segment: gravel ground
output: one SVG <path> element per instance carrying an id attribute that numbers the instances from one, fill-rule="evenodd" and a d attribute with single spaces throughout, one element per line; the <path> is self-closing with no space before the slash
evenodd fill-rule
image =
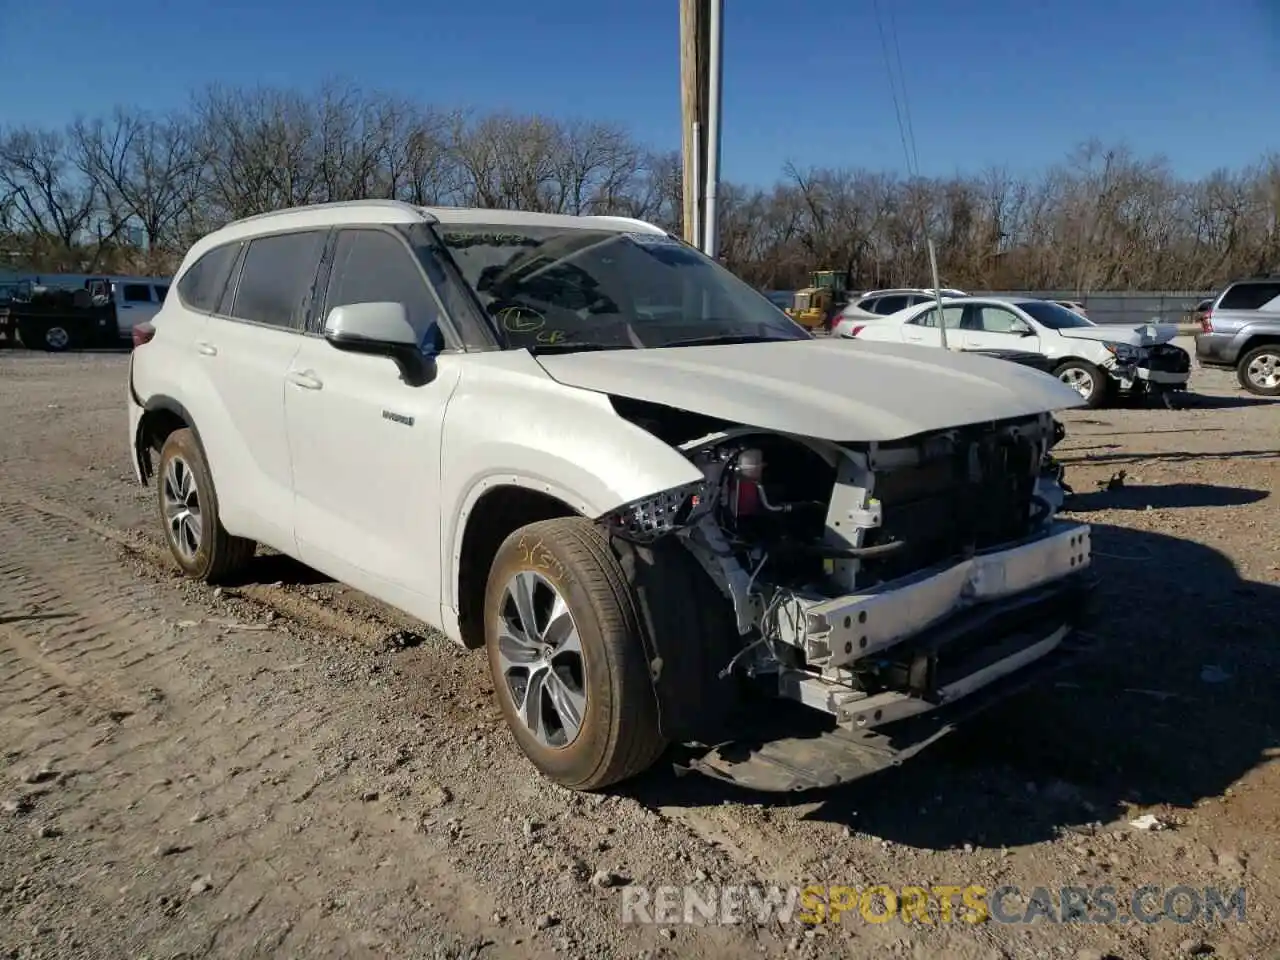
<path id="1" fill-rule="evenodd" d="M 462 652 L 401 615 L 279 557 L 259 556 L 247 586 L 214 591 L 179 579 L 160 546 L 152 496 L 128 472 L 123 407 L 127 358 L 119 354 L 0 354 L 0 957 L 245 957 L 254 955 L 412 957 L 858 956 L 945 957 L 1273 957 L 1280 946 L 1280 779 L 1274 759 L 1280 744 L 1280 515 L 1280 406 L 1243 395 L 1228 373 L 1196 370 L 1186 409 L 1072 411 L 1061 449 L 1076 515 L 1092 524 L 1104 594 L 1098 657 L 1056 683 L 1004 705 L 900 769 L 830 793 L 794 798 L 753 795 L 664 767 L 608 796 L 574 796 L 544 783 L 518 755 L 495 707 L 483 657 Z M 1113 885 L 1124 917 L 1130 893 L 1143 885 L 1245 888 L 1247 919 L 1156 923 L 869 923 L 855 910 L 839 923 L 625 924 L 621 898 L 644 885 L 808 884 L 1016 886 L 1005 913 L 1036 905 L 1035 887 Z"/>

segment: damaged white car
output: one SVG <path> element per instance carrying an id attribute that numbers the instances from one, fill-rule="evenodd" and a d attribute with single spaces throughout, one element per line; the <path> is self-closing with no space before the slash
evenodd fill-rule
<path id="1" fill-rule="evenodd" d="M 696 769 L 755 787 L 787 791 L 846 781 L 901 761 L 953 727 L 957 719 L 1066 662 L 1089 589 L 1090 528 L 1055 517 L 1062 495 L 1048 452 L 1062 433 L 1051 413 L 1082 403 L 1078 393 L 1035 370 L 988 358 L 812 337 L 726 269 L 644 221 L 358 202 L 288 210 L 232 224 L 198 242 L 183 261 L 171 295 L 131 356 L 128 438 L 139 481 L 155 485 L 158 513 L 174 557 L 187 575 L 214 583 L 240 575 L 259 544 L 280 551 L 419 618 L 468 648 L 486 648 L 497 698 L 520 748 L 544 775 L 572 789 L 600 788 L 644 771 L 673 743 L 685 744 Z"/>

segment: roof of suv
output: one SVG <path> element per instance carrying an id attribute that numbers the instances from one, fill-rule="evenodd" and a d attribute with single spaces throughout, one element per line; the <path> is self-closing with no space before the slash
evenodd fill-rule
<path id="1" fill-rule="evenodd" d="M 277 231 L 350 225 L 433 223 L 450 224 L 491 224 L 499 226 L 556 227 L 567 229 L 598 229 L 664 235 L 662 228 L 643 220 L 610 216 L 579 216 L 496 209 L 449 207 L 424 207 L 390 199 L 368 199 L 301 206 L 255 215 L 232 222 L 200 239 L 190 250 L 187 258 L 190 262 L 213 246 Z"/>

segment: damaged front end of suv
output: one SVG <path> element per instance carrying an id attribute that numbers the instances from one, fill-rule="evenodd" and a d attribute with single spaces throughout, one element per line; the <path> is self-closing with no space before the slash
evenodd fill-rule
<path id="1" fill-rule="evenodd" d="M 1090 528 L 1056 516 L 1063 502 L 1062 475 L 1050 452 L 1064 432 L 1050 412 L 929 432 L 890 442 L 837 442 L 726 423 L 663 406 L 613 397 L 617 413 L 681 451 L 703 474 L 702 480 L 632 502 L 601 517 L 623 557 L 649 628 L 652 673 L 667 736 L 704 747 L 693 768 L 760 790 L 800 790 L 852 780 L 903 761 L 951 730 L 957 721 L 1069 663 L 1083 647 L 1077 633 L 1092 586 Z M 802 733 L 785 703 L 761 708 L 762 697 L 810 707 L 819 729 Z"/>

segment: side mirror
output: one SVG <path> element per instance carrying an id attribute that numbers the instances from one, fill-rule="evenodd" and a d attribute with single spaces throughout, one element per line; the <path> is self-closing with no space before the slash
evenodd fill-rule
<path id="1" fill-rule="evenodd" d="M 1036 335 L 1034 329 L 1028 326 L 1020 326 L 1014 329 L 1021 337 L 1030 337 Z"/>
<path id="2" fill-rule="evenodd" d="M 395 361 L 405 382 L 411 386 L 421 386 L 433 378 L 435 370 L 434 340 L 429 351 L 425 350 L 408 318 L 404 305 L 397 302 L 368 302 L 334 307 L 327 316 L 323 336 L 333 348 L 348 352 L 389 357 Z"/>

